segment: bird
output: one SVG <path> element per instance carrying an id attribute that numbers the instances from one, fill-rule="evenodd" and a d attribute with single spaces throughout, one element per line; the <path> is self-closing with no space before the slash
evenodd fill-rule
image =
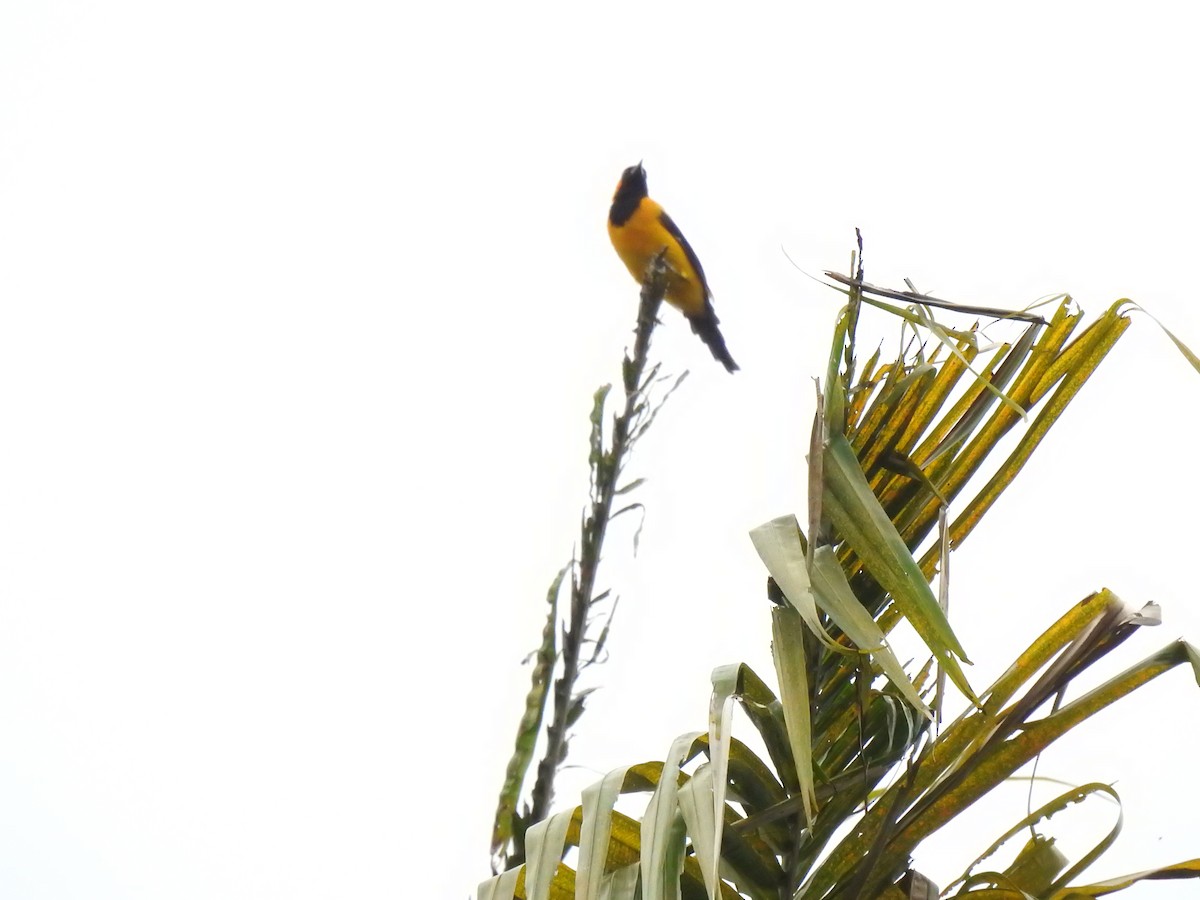
<path id="1" fill-rule="evenodd" d="M 729 373 L 740 369 L 728 351 L 712 303 L 712 295 L 698 257 L 676 224 L 657 202 L 648 196 L 646 172 L 641 162 L 623 171 L 612 201 L 607 226 L 614 249 L 636 281 L 643 284 L 652 261 L 662 253 L 666 269 L 666 287 L 664 299 L 684 314 L 692 328 Z"/>

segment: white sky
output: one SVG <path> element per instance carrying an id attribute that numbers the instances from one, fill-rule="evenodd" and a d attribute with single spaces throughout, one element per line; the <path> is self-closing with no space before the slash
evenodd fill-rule
<path id="1" fill-rule="evenodd" d="M 739 375 L 727 376 L 677 317 L 668 314 L 655 346 L 670 370 L 693 370 L 634 462 L 648 511 L 639 558 L 631 564 L 626 531 L 613 534 L 605 579 L 623 598 L 601 683 L 579 728 L 562 802 L 609 767 L 662 756 L 676 733 L 703 727 L 710 669 L 744 659 L 771 681 L 764 575 L 745 533 L 764 519 L 803 508 L 803 450 L 838 296 L 797 272 L 847 267 L 854 225 L 864 228 L 870 281 L 917 286 L 960 301 L 1014 306 L 1067 290 L 1093 315 L 1122 295 L 1137 299 L 1200 347 L 1189 261 L 1198 245 L 1195 18 L 1162 4 L 1018 4 L 969 10 L 958 4 L 682 4 L 135 3 L 7 0 L 0 9 L 0 890 L 4 899 L 464 897 L 485 874 L 490 822 L 528 677 L 519 661 L 538 639 L 546 584 L 571 551 L 585 488 L 586 417 L 593 388 L 615 378 L 638 298 L 603 229 L 620 169 L 644 157 L 652 191 L 684 229 L 704 262 Z M 1194 580 L 1198 377 L 1141 315 L 1019 480 L 955 559 L 954 619 L 980 687 L 1062 611 L 1100 585 L 1164 607 L 1166 625 L 1133 638 L 1103 669 L 1111 675 L 1179 635 L 1200 639 Z M 1041 775 L 1118 782 L 1127 831 L 1094 878 L 1197 856 L 1194 682 L 1176 670 L 1044 757 Z M 1024 792 L 1016 787 L 917 860 L 941 884 L 1023 812 Z M 1131 897 L 1195 897 L 1194 883 L 1139 889 Z"/>

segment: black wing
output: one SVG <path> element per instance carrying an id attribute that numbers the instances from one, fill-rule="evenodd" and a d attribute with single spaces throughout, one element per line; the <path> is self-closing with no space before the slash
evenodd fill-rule
<path id="1" fill-rule="evenodd" d="M 686 257 L 698 276 L 703 287 L 706 300 L 710 293 L 702 266 L 696 254 L 678 227 L 665 211 L 660 213 L 660 221 L 669 233 L 678 241 L 684 252 Z"/>

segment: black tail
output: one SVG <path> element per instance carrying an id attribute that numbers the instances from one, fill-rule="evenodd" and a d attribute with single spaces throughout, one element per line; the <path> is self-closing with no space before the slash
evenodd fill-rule
<path id="1" fill-rule="evenodd" d="M 728 372 L 732 373 L 740 369 L 730 354 L 726 346 L 725 341 L 719 329 L 719 321 L 710 308 L 704 314 L 688 318 L 692 329 L 709 348 L 715 359 L 722 363 Z"/>

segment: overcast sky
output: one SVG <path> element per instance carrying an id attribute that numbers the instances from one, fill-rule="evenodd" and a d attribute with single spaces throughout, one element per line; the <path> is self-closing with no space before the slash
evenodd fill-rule
<path id="1" fill-rule="evenodd" d="M 804 275 L 848 266 L 855 225 L 865 232 L 869 280 L 1006 307 L 1069 291 L 1092 319 L 1120 296 L 1134 298 L 1200 347 L 1191 260 L 1198 245 L 1195 21 L 1176 4 L 921 4 L 431 4 L 5 0 L 0 12 L 0 893 L 10 899 L 465 897 L 487 873 L 489 826 L 529 675 L 519 663 L 539 638 L 546 585 L 571 552 L 586 487 L 586 419 L 593 389 L 614 378 L 636 313 L 637 288 L 610 248 L 603 223 L 620 170 L 644 158 L 651 187 L 704 260 L 729 348 L 744 370 L 729 377 L 669 309 L 654 348 L 668 371 L 692 370 L 633 463 L 647 512 L 637 560 L 617 528 L 601 579 L 622 597 L 606 667 L 577 733 L 561 803 L 613 766 L 662 757 L 677 733 L 703 728 L 711 668 L 745 660 L 772 683 L 764 573 L 745 534 L 765 519 L 803 509 L 806 434 L 840 296 Z M 1103 665 L 1109 676 L 1181 635 L 1200 640 L 1194 585 L 1198 377 L 1144 315 L 954 561 L 953 620 L 980 688 L 1068 606 L 1105 585 L 1132 603 L 1160 602 L 1166 624 L 1136 636 Z M 1088 724 L 1041 760 L 1042 776 L 1115 782 L 1125 801 L 1125 834 L 1092 878 L 1200 856 L 1194 817 L 1196 684 L 1179 669 Z M 1024 812 L 1024 790 L 1015 786 L 916 861 L 942 885 Z M 1092 808 L 1061 838 L 1068 849 L 1099 838 L 1108 810 Z M 1193 883 L 1139 889 L 1131 897 L 1192 898 Z M 863 325 L 876 341 L 895 332 L 879 317 Z"/>

